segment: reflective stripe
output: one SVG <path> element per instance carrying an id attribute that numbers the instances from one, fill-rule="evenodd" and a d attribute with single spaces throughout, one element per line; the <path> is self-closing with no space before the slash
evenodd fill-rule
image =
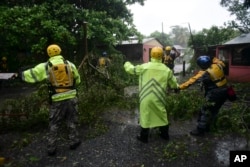
<path id="1" fill-rule="evenodd" d="M 30 71 L 31 75 L 35 82 L 38 82 L 38 80 L 32 69 L 30 69 Z"/>
<path id="2" fill-rule="evenodd" d="M 164 94 L 164 88 L 162 88 L 160 84 L 154 79 L 152 79 L 148 81 L 142 88 L 140 92 L 140 101 L 143 101 L 144 98 L 148 96 L 148 95 L 152 93 L 165 105 L 166 105 L 166 100 L 165 102 L 166 94 Z"/>
<path id="3" fill-rule="evenodd" d="M 225 76 L 220 79 L 214 81 L 214 83 L 217 83 L 224 80 L 225 78 Z"/>
<path id="4" fill-rule="evenodd" d="M 69 99 L 76 97 L 77 92 L 74 88 L 74 90 L 66 91 L 68 92 L 59 93 L 52 95 L 52 101 L 59 101 Z"/>

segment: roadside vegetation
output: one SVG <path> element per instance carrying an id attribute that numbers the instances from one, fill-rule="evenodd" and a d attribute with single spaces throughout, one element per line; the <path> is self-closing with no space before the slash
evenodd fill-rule
<path id="1" fill-rule="evenodd" d="M 93 138 L 108 131 L 108 127 L 102 117 L 111 108 L 132 110 L 138 107 L 138 95 L 128 97 L 124 96 L 124 87 L 138 84 L 137 77 L 126 74 L 123 68 L 123 57 L 113 48 L 117 43 L 135 36 L 140 40 L 144 37 L 135 28 L 131 14 L 125 5 L 139 4 L 143 5 L 144 0 L 108 1 L 99 1 L 99 3 L 92 3 L 92 1 L 79 1 L 59 0 L 33 1 L 14 0 L 12 1 L 0 1 L 0 41 L 1 56 L 7 56 L 10 64 L 10 71 L 23 70 L 47 59 L 45 48 L 54 41 L 61 46 L 65 57 L 77 64 L 78 66 L 87 53 L 94 54 L 96 59 L 104 49 L 109 53 L 112 63 L 108 70 L 111 76 L 109 79 L 91 67 L 86 61 L 80 69 L 82 84 L 78 87 L 79 107 L 79 124 L 92 130 L 87 134 L 89 138 Z M 35 85 L 36 91 L 18 98 L 12 98 L 6 99 L 0 103 L 0 134 L 20 132 L 23 140 L 14 140 L 11 146 L 21 149 L 32 142 L 32 136 L 48 127 L 48 96 L 46 81 Z M 236 19 L 221 27 L 213 26 L 209 29 L 204 29 L 200 32 L 192 32 L 187 27 L 175 26 L 170 34 L 155 31 L 149 36 L 158 38 L 162 44 L 167 45 L 180 44 L 189 49 L 185 55 L 189 61 L 193 53 L 193 48 L 198 47 L 204 49 L 212 45 L 218 45 L 237 36 L 243 32 L 249 32 L 249 5 L 245 5 L 239 1 L 221 0 L 221 5 L 229 9 L 232 15 L 237 15 Z M 249 147 L 250 134 L 249 83 L 232 83 L 238 95 L 238 100 L 232 103 L 228 102 L 222 107 L 217 120 L 212 129 L 212 134 L 220 136 L 229 133 L 241 136 L 247 141 L 247 147 Z M 176 94 L 171 91 L 167 99 L 169 115 L 169 119 L 181 122 L 190 120 L 196 116 L 203 101 L 203 95 L 198 84 L 187 90 Z M 209 141 L 198 150 L 189 150 L 188 140 L 171 141 L 164 147 L 155 148 L 155 153 L 159 153 L 163 158 L 171 161 L 179 158 L 184 160 L 189 157 L 198 157 L 198 152 L 206 153 L 211 143 Z M 178 79 L 179 84 L 189 76 L 184 77 L 180 75 Z M 14 86 L 21 87 L 24 83 L 16 81 Z M 195 71 L 195 66 L 191 60 L 191 71 Z M 37 161 L 36 157 L 31 157 L 30 161 Z M 180 153 L 184 156 L 179 157 Z"/>
<path id="2" fill-rule="evenodd" d="M 103 133 L 107 130 L 102 119 L 104 113 L 111 108 L 118 108 L 131 110 L 138 107 L 138 94 L 128 98 L 124 94 L 124 88 L 133 85 L 138 85 L 138 80 L 137 76 L 132 76 L 125 73 L 122 63 L 124 61 L 120 55 L 112 55 L 113 64 L 108 68 L 111 75 L 110 79 L 105 78 L 102 74 L 94 70 L 87 71 L 87 78 L 82 77 L 82 85 L 78 88 L 79 106 L 79 125 L 83 125 L 93 129 L 94 134 L 90 134 L 90 137 L 94 137 Z M 0 106 L 0 112 L 2 115 L 0 118 L 0 133 L 15 131 L 23 132 L 47 128 L 48 122 L 48 102 L 47 87 L 46 83 L 36 84 L 37 91 L 17 99 L 6 99 Z M 235 102 L 228 102 L 222 107 L 217 121 L 212 130 L 215 133 L 221 134 L 226 133 L 236 133 L 245 137 L 248 142 L 250 138 L 249 133 L 250 122 L 249 101 L 249 83 L 233 83 L 234 86 L 238 94 L 238 100 Z M 167 100 L 167 109 L 169 112 L 169 118 L 178 121 L 185 121 L 190 120 L 197 115 L 202 103 L 204 102 L 203 93 L 200 89 L 199 84 L 192 86 L 188 89 L 177 94 L 170 90 Z M 183 77 L 180 75 L 177 82 L 181 83 L 187 79 L 190 75 Z M 86 64 L 84 68 L 88 69 Z M 17 83 L 21 85 L 23 83 Z"/>
<path id="3" fill-rule="evenodd" d="M 83 76 L 83 81 L 81 85 L 78 89 L 79 105 L 79 126 L 89 130 L 85 137 L 89 139 L 102 135 L 108 131 L 108 123 L 103 119 L 103 115 L 107 112 L 112 115 L 112 108 L 134 112 L 138 105 L 138 94 L 128 97 L 124 96 L 124 88 L 133 85 L 138 85 L 138 80 L 137 76 L 132 76 L 125 73 L 122 64 L 122 59 L 120 55 L 112 55 L 114 63 L 109 68 L 111 78 L 107 79 L 103 75 L 96 71 L 88 71 L 86 81 Z M 48 116 L 47 87 L 46 83 L 36 84 L 37 91 L 17 99 L 6 99 L 0 106 L 0 113 L 5 116 L 0 116 L 0 131 L 2 134 L 7 133 L 17 133 L 21 134 L 21 139 L 12 141 L 11 148 L 21 149 L 32 143 L 34 136 L 41 131 L 46 131 L 48 126 Z M 247 147 L 249 147 L 248 143 L 250 138 L 249 133 L 250 122 L 249 95 L 249 83 L 233 83 L 238 95 L 238 100 L 232 103 L 228 102 L 223 106 L 219 114 L 218 120 L 211 130 L 211 134 L 218 137 L 227 134 L 231 134 L 243 137 L 247 143 Z M 196 117 L 203 102 L 203 94 L 198 83 L 188 89 L 177 94 L 170 90 L 167 100 L 169 115 L 169 119 L 181 123 L 191 120 Z M 154 153 L 159 156 L 161 161 L 167 161 L 170 163 L 179 160 L 185 162 L 185 160 L 200 157 L 198 156 L 208 154 L 212 144 L 208 137 L 201 141 L 197 140 L 196 143 L 201 147 L 191 147 L 193 142 L 191 138 L 187 136 L 186 137 L 169 141 L 167 145 L 154 147 Z M 178 75 L 178 82 L 181 83 L 188 78 L 191 74 L 184 77 Z M 30 161 L 39 161 L 35 157 L 31 157 Z M 21 86 L 23 83 L 17 83 Z M 61 136 L 63 139 L 67 136 Z M 85 66 L 86 70 L 88 65 Z"/>

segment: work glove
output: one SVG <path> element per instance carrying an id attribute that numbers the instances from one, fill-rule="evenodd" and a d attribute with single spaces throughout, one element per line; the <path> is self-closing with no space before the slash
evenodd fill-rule
<path id="1" fill-rule="evenodd" d="M 22 70 L 18 70 L 18 71 L 19 72 L 14 74 L 15 79 L 17 79 L 21 81 L 22 81 Z"/>
<path id="2" fill-rule="evenodd" d="M 180 88 L 179 87 L 175 89 L 174 90 L 175 93 L 179 93 L 180 92 Z"/>

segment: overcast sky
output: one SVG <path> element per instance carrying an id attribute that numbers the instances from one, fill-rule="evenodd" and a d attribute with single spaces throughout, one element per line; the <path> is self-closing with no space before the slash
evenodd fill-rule
<path id="1" fill-rule="evenodd" d="M 169 33 L 171 30 L 171 26 L 177 25 L 188 28 L 188 23 L 190 24 L 191 30 L 199 31 L 205 28 L 209 28 L 214 25 L 217 26 L 223 26 L 223 23 L 233 19 L 234 17 L 230 15 L 226 8 L 220 7 L 220 0 L 146 0 L 144 6 L 141 6 L 137 4 L 128 7 L 134 15 L 133 17 L 137 30 L 143 34 L 149 36 L 152 32 L 157 31 L 162 32 L 162 26 L 164 33 Z"/>

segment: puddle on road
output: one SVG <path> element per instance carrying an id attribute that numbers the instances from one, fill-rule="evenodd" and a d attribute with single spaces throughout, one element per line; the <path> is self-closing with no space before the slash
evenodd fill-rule
<path id="1" fill-rule="evenodd" d="M 218 143 L 216 145 L 215 151 L 215 155 L 219 163 L 220 163 L 226 166 L 229 166 L 230 156 L 230 151 L 237 150 L 245 150 L 247 149 L 246 146 L 247 145 L 246 140 L 242 138 L 238 138 L 228 137 L 228 138 L 222 141 L 218 141 Z M 249 148 L 248 149 L 249 151 Z"/>
<path id="2" fill-rule="evenodd" d="M 107 112 L 104 116 L 105 119 L 109 121 L 115 122 L 121 124 L 127 125 L 138 126 L 139 112 L 137 108 L 131 111 L 123 110 L 117 110 L 109 112 Z"/>

